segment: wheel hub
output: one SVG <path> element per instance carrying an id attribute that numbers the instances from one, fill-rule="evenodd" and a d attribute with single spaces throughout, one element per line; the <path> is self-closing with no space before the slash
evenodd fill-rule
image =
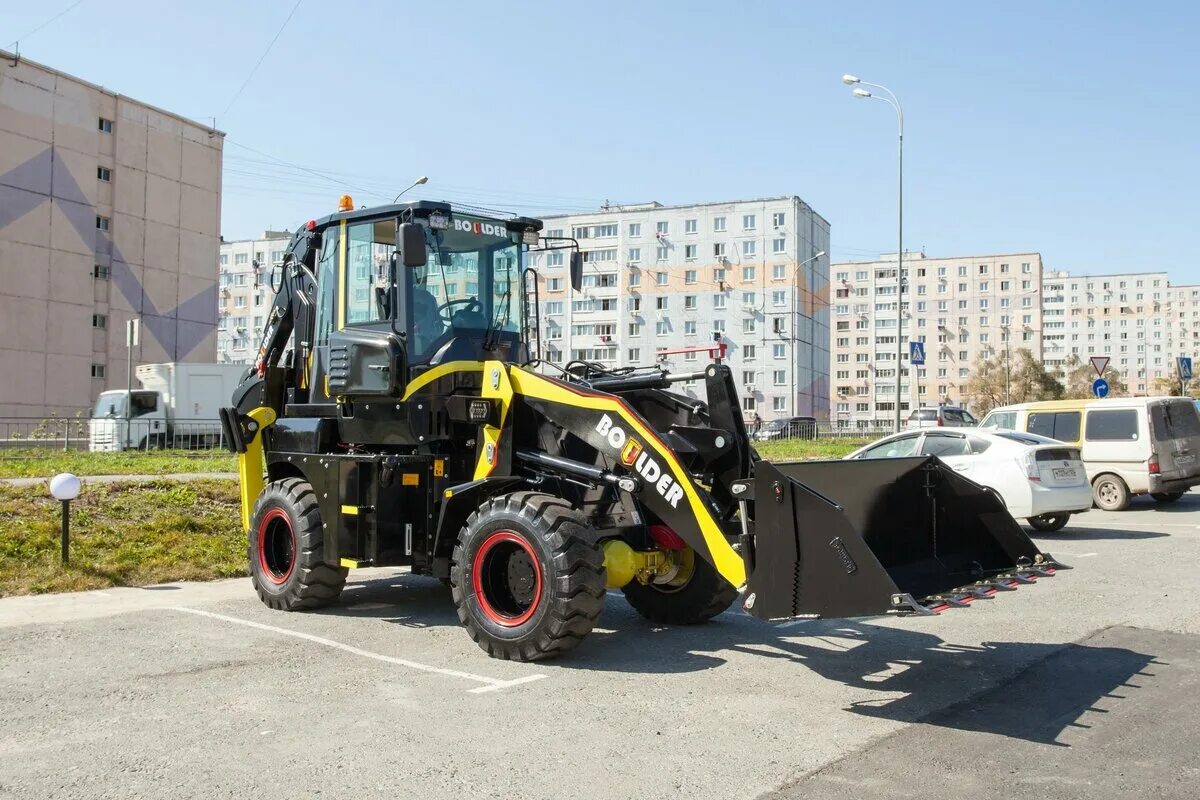
<path id="1" fill-rule="evenodd" d="M 531 619 L 540 604 L 542 587 L 542 573 L 541 566 L 530 543 L 514 531 L 500 530 L 487 536 L 476 553 L 472 567 L 472 584 L 476 600 L 483 615 L 494 623 L 507 627 L 517 627 Z"/>

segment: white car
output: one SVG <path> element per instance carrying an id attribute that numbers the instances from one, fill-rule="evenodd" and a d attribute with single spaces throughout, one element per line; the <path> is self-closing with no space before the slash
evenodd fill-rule
<path id="1" fill-rule="evenodd" d="M 870 459 L 930 455 L 936 456 L 953 469 L 976 483 L 996 491 L 1013 517 L 1026 519 L 1038 531 L 1055 531 L 1065 527 L 1071 514 L 1086 511 L 1092 507 L 1092 492 L 1078 447 L 1035 434 L 1007 431 L 983 431 L 975 429 L 931 429 L 890 435 L 847 455 L 845 459 Z"/>

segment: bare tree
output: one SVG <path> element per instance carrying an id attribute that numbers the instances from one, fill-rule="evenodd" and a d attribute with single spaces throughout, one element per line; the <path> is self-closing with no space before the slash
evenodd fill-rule
<path id="1" fill-rule="evenodd" d="M 982 414 L 998 406 L 1014 403 L 1059 399 L 1063 397 L 1064 386 L 1026 347 L 1010 352 L 1005 350 L 990 358 L 981 358 L 975 364 L 965 386 L 964 392 L 972 409 Z"/>

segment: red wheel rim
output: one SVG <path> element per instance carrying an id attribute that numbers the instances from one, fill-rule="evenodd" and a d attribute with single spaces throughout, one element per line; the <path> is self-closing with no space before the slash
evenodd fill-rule
<path id="1" fill-rule="evenodd" d="M 289 517 L 283 509 L 271 508 L 263 515 L 258 528 L 258 557 L 260 572 L 271 583 L 278 585 L 285 583 L 293 572 L 296 558 L 296 539 Z"/>
<path id="2" fill-rule="evenodd" d="M 490 621 L 505 627 L 517 627 L 531 619 L 540 604 L 543 582 L 541 565 L 530 543 L 513 531 L 501 530 L 490 534 L 476 551 L 472 566 L 472 588 L 481 611 Z"/>

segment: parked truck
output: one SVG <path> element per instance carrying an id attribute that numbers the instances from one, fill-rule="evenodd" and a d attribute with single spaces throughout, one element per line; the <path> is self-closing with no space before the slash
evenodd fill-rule
<path id="1" fill-rule="evenodd" d="M 111 451 L 168 447 L 207 448 L 221 445 L 219 412 L 248 370 L 246 364 L 162 363 L 141 365 L 136 368 L 135 374 L 139 387 L 130 392 L 123 389 L 101 392 L 93 411 L 89 424 L 89 449 L 93 451 Z"/>

